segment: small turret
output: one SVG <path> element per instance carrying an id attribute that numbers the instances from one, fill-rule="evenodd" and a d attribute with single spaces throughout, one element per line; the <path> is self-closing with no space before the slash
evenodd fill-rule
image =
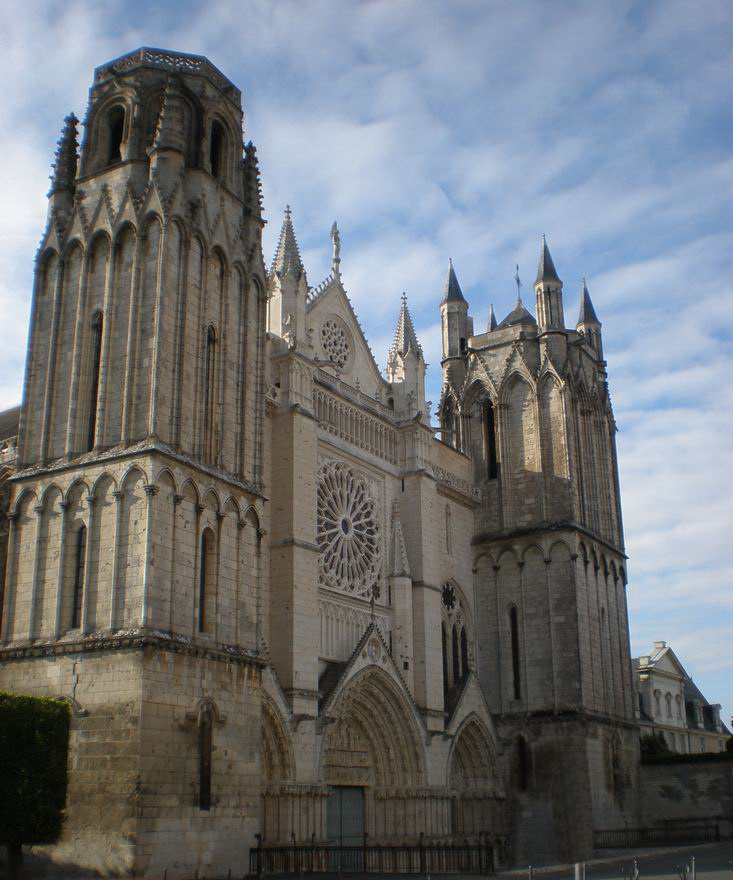
<path id="1" fill-rule="evenodd" d="M 163 94 L 161 108 L 151 146 L 148 151 L 150 158 L 150 174 L 180 174 L 185 164 L 185 156 L 186 138 L 184 109 L 179 91 L 172 80 L 168 80 Z M 169 179 L 168 184 L 172 185 L 173 181 Z"/>
<path id="2" fill-rule="evenodd" d="M 602 325 L 597 316 L 587 287 L 586 279 L 584 277 L 581 292 L 579 314 L 576 329 L 585 336 L 587 342 L 593 350 L 595 355 L 598 360 L 603 360 L 602 338 L 601 329 Z"/>
<path id="3" fill-rule="evenodd" d="M 464 357 L 467 351 L 468 339 L 472 334 L 472 323 L 468 315 L 468 304 L 463 295 L 451 260 L 449 260 L 449 267 L 444 288 L 444 297 L 440 305 L 442 328 L 442 349 L 444 361 L 450 358 Z"/>
<path id="4" fill-rule="evenodd" d="M 295 345 L 297 339 L 305 339 L 305 319 L 308 288 L 306 276 L 292 222 L 290 206 L 286 206 L 284 219 L 277 247 L 269 275 L 270 303 L 268 331 L 286 339 L 290 345 Z"/>
<path id="5" fill-rule="evenodd" d="M 551 331 L 561 331 L 565 330 L 562 295 L 562 283 L 557 273 L 544 234 L 543 236 L 537 275 L 535 283 L 537 322 L 540 333 Z"/>
<path id="6" fill-rule="evenodd" d="M 406 294 L 403 292 L 394 340 L 388 354 L 387 367 L 387 379 L 392 385 L 392 397 L 397 412 L 406 417 L 412 417 L 420 411 L 427 420 L 425 397 L 425 378 L 426 366 L 422 349 L 416 335 L 408 307 Z"/>
<path id="7" fill-rule="evenodd" d="M 77 134 L 78 120 L 73 112 L 65 117 L 63 130 L 57 146 L 51 179 L 51 185 L 48 196 L 50 200 L 49 209 L 54 211 L 59 215 L 68 215 L 72 208 L 78 162 L 78 139 Z"/>

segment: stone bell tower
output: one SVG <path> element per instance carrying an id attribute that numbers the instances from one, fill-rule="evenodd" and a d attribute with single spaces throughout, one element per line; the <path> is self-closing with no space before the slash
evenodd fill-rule
<path id="1" fill-rule="evenodd" d="M 248 843 L 257 827 L 258 750 L 261 602 L 266 561 L 261 558 L 263 375 L 266 276 L 261 254 L 262 211 L 255 147 L 242 142 L 241 92 L 203 57 L 143 48 L 95 69 L 79 152 L 76 116 L 67 116 L 54 164 L 47 222 L 37 257 L 30 337 L 13 493 L 0 652 L 0 688 L 67 699 L 74 709 L 67 818 L 64 835 L 51 857 L 87 869 L 176 876 L 244 870 Z"/>

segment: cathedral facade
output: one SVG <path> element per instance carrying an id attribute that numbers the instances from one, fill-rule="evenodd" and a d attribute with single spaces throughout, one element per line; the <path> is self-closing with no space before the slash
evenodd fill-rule
<path id="1" fill-rule="evenodd" d="M 47 855 L 62 865 L 107 872 L 188 877 L 246 873 L 250 847 L 311 842 L 354 843 L 485 842 L 498 864 L 586 856 L 593 847 L 593 830 L 638 823 L 638 742 L 630 670 L 624 551 L 613 423 L 598 319 L 584 283 L 576 329 L 565 327 L 562 285 L 544 241 L 535 288 L 536 318 L 520 302 L 505 320 L 475 329 L 452 265 L 442 294 L 443 386 L 436 431 L 425 398 L 425 359 L 404 297 L 384 375 L 371 353 L 344 287 L 338 228 L 331 228 L 332 270 L 320 284 L 309 285 L 288 209 L 269 270 L 262 254 L 262 208 L 256 148 L 242 142 L 241 92 L 207 60 L 197 56 L 143 48 L 96 69 L 80 148 L 75 116 L 68 117 L 56 153 L 46 229 L 37 256 L 25 384 L 17 431 L 8 412 L 0 468 L 6 511 L 0 654 L 0 688 L 65 699 L 73 711 L 67 818 L 62 839 Z"/>

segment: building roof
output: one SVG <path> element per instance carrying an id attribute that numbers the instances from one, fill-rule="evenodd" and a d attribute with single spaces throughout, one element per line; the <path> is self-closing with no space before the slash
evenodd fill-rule
<path id="1" fill-rule="evenodd" d="M 496 329 L 503 329 L 511 326 L 523 324 L 529 324 L 536 325 L 536 320 L 532 314 L 526 309 L 520 297 L 515 307 L 501 322 Z"/>
<path id="2" fill-rule="evenodd" d="M 17 436 L 19 424 L 21 405 L 16 406 L 0 412 L 0 440 L 5 440 L 9 438 Z"/>
<path id="3" fill-rule="evenodd" d="M 452 260 L 449 259 L 449 268 L 444 287 L 444 296 L 443 303 L 450 302 L 466 302 L 459 284 L 453 267 Z"/>

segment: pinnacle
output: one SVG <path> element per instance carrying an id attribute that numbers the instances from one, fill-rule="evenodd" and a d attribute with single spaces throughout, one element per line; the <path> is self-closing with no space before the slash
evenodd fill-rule
<path id="1" fill-rule="evenodd" d="M 465 299 L 460 288 L 451 259 L 449 259 L 449 268 L 444 288 L 444 297 L 443 302 L 465 302 Z"/>
<path id="2" fill-rule="evenodd" d="M 407 304 L 407 294 L 403 292 L 401 299 L 401 303 L 395 335 L 389 354 L 398 354 L 404 357 L 410 350 L 419 357 L 423 358 L 423 353 L 415 332 L 410 313 Z"/>
<path id="3" fill-rule="evenodd" d="M 77 171 L 78 153 L 77 128 L 79 120 L 72 111 L 71 113 L 65 117 L 63 130 L 57 146 L 51 179 L 51 188 L 48 194 L 50 196 L 57 192 L 67 190 L 73 190 Z"/>
<path id="4" fill-rule="evenodd" d="M 581 292 L 579 315 L 577 325 L 584 324 L 594 323 L 601 324 L 596 313 L 588 290 L 585 277 L 583 279 L 583 284 Z"/>
<path id="5" fill-rule="evenodd" d="M 279 275 L 293 274 L 297 276 L 305 273 L 293 227 L 291 207 L 286 205 L 284 218 L 278 243 L 271 270 Z"/>
<path id="6" fill-rule="evenodd" d="M 551 281 L 561 283 L 553 262 L 546 240 L 545 234 L 542 237 L 542 245 L 535 284 Z"/>
<path id="7" fill-rule="evenodd" d="M 489 307 L 488 319 L 487 324 L 487 331 L 491 332 L 497 328 L 497 322 L 492 303 Z"/>

